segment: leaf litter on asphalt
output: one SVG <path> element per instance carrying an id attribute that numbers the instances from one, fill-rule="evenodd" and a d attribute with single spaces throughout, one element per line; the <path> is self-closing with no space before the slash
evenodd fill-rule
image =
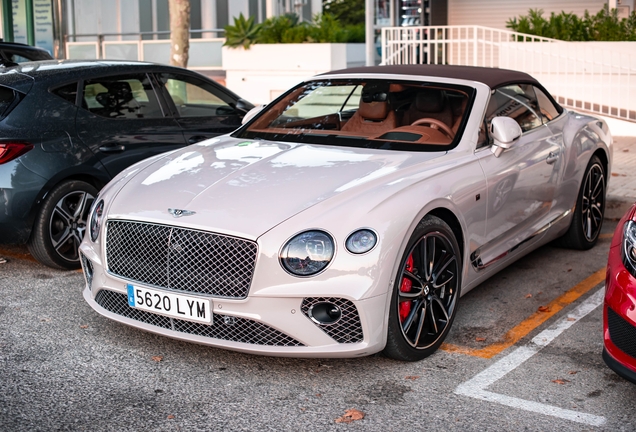
<path id="1" fill-rule="evenodd" d="M 346 410 L 344 415 L 340 417 L 335 420 L 336 423 L 350 423 L 354 421 L 361 420 L 365 417 L 364 413 L 356 409 L 350 409 Z"/>

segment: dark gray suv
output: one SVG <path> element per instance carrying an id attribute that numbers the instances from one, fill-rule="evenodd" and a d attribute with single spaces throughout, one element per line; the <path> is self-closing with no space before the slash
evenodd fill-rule
<path id="1" fill-rule="evenodd" d="M 240 125 L 243 115 L 253 106 L 214 81 L 188 70 L 150 63 L 115 61 L 41 61 L 24 63 L 11 67 L 0 67 L 0 243 L 27 243 L 30 252 L 39 262 L 52 267 L 70 269 L 80 267 L 78 248 L 85 231 L 88 212 L 100 188 L 126 167 L 145 158 L 232 131 Z"/>

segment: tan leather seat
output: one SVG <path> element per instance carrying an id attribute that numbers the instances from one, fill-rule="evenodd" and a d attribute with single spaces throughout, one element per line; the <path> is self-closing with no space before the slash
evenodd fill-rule
<path id="1" fill-rule="evenodd" d="M 432 118 L 440 121 L 446 124 L 447 126 L 452 127 L 454 123 L 453 118 L 453 114 L 445 92 L 439 89 L 428 88 L 419 91 L 416 95 L 415 99 L 407 110 L 404 115 L 404 124 L 409 125 L 418 119 L 427 118 Z"/>
<path id="2" fill-rule="evenodd" d="M 343 126 L 341 130 L 343 131 L 359 133 L 364 136 L 378 136 L 392 129 L 396 128 L 398 124 L 395 112 L 391 110 L 388 101 L 389 87 L 388 83 L 369 83 L 363 88 L 358 110 Z"/>

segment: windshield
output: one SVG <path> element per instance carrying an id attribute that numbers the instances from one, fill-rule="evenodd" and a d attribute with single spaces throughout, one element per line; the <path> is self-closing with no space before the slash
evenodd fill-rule
<path id="1" fill-rule="evenodd" d="M 460 139 L 473 97 L 474 89 L 469 87 L 436 83 L 356 79 L 315 81 L 305 83 L 293 89 L 269 105 L 245 127 L 240 129 L 234 136 L 246 138 L 347 146 L 419 151 L 446 151 L 455 146 Z"/>

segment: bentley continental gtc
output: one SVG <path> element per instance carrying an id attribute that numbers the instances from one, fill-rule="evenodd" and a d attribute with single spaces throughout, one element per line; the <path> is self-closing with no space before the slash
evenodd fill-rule
<path id="1" fill-rule="evenodd" d="M 567 247 L 587 249 L 595 245 L 601 229 L 608 176 L 611 171 L 611 135 L 604 121 L 562 108 L 539 82 L 527 74 L 510 70 L 433 65 L 358 67 L 319 75 L 296 86 L 266 106 L 253 108 L 237 131 L 139 162 L 116 176 L 94 200 L 80 254 L 86 280 L 84 299 L 100 314 L 133 327 L 187 341 L 257 354 L 306 357 L 357 357 L 382 351 L 389 357 L 411 362 L 433 354 L 449 333 L 463 295 L 500 270 L 536 248 L 555 240 Z"/>

